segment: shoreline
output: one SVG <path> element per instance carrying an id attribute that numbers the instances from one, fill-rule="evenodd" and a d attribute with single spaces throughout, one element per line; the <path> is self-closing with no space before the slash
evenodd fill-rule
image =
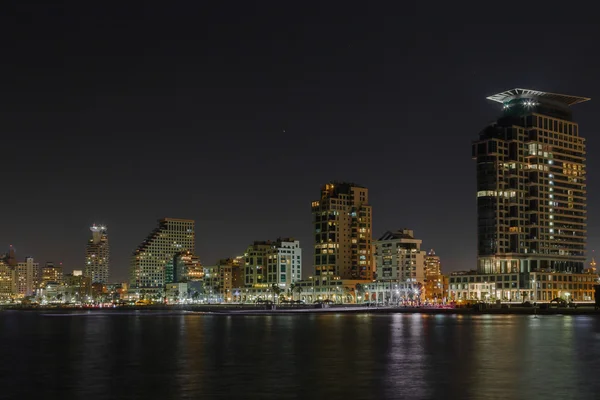
<path id="1" fill-rule="evenodd" d="M 132 306 L 92 308 L 78 307 L 33 307 L 11 306 L 0 306 L 0 316 L 3 311 L 21 311 L 25 312 L 86 314 L 101 312 L 105 313 L 142 312 L 146 311 L 150 314 L 157 312 L 234 316 L 257 315 L 289 315 L 342 314 L 413 314 L 436 315 L 596 315 L 600 316 L 600 311 L 592 307 L 535 309 L 530 307 L 492 308 L 481 310 L 476 310 L 472 308 L 433 308 L 393 307 L 354 307 L 334 306 L 326 308 L 303 307 L 294 308 L 280 307 L 273 310 L 249 305 L 234 306 L 228 305 L 179 305 L 171 306 L 152 305 L 148 306 Z"/>

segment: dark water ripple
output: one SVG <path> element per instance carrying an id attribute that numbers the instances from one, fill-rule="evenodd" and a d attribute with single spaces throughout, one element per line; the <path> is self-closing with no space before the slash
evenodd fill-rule
<path id="1" fill-rule="evenodd" d="M 0 397 L 4 398 L 119 399 L 401 399 L 597 399 L 600 392 L 600 319 L 592 316 L 500 316 L 348 315 L 216 316 L 134 312 L 124 313 L 50 315 L 33 312 L 2 312 L 0 318 Z"/>

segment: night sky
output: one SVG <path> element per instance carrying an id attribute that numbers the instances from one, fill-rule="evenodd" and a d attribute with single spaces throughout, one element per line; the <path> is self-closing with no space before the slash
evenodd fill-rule
<path id="1" fill-rule="evenodd" d="M 163 216 L 196 219 L 197 253 L 204 264 L 242 253 L 250 242 L 288 236 L 299 238 L 304 249 L 304 276 L 312 272 L 312 236 L 310 202 L 319 198 L 321 185 L 330 180 L 349 180 L 369 187 L 374 216 L 374 239 L 387 230 L 409 228 L 441 256 L 444 271 L 476 268 L 475 164 L 470 157 L 470 143 L 501 111 L 498 104 L 485 100 L 486 96 L 517 87 L 591 97 L 593 101 L 576 106 L 575 115 L 588 146 L 589 251 L 600 245 L 599 166 L 594 156 L 600 149 L 597 133 L 600 95 L 600 30 L 594 9 L 567 10 L 568 3 L 547 1 L 537 5 L 481 2 L 462 10 L 453 3 L 441 7 L 431 2 L 396 2 L 376 8 L 371 1 L 355 6 L 350 2 L 222 2 L 119 2 L 119 8 L 85 1 L 51 6 L 5 1 L 1 7 L 0 117 L 2 179 L 0 249 L 15 245 L 19 259 L 31 254 L 40 262 L 63 262 L 67 271 L 83 268 L 85 246 L 92 222 L 107 224 L 112 252 L 112 280 L 119 281 L 127 278 L 130 254 Z"/>

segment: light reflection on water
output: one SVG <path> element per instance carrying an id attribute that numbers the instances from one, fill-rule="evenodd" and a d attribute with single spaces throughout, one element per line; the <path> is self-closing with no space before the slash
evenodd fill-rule
<path id="1" fill-rule="evenodd" d="M 7 398 L 31 398 L 42 392 L 48 398 L 199 398 L 285 398 L 417 399 L 446 398 L 475 399 L 596 398 L 600 385 L 597 379 L 600 354 L 600 319 L 592 316 L 543 316 L 536 319 L 530 316 L 452 316 L 411 314 L 357 315 L 210 316 L 194 314 L 108 313 L 91 317 L 58 318 L 38 313 L 0 313 L 0 386 Z"/>

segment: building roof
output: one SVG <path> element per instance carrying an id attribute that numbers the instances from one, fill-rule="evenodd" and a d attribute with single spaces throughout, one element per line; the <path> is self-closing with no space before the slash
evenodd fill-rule
<path id="1" fill-rule="evenodd" d="M 401 230 L 399 231 L 393 231 L 395 232 L 389 231 L 385 232 L 378 240 L 381 241 L 385 240 L 402 239 L 416 239 L 411 235 L 412 231 L 406 230 Z"/>
<path id="2" fill-rule="evenodd" d="M 545 98 L 551 100 L 570 106 L 587 101 L 591 100 L 590 98 L 567 95 L 552 93 L 520 88 L 517 88 L 486 97 L 486 99 L 502 103 L 517 98 Z"/>

